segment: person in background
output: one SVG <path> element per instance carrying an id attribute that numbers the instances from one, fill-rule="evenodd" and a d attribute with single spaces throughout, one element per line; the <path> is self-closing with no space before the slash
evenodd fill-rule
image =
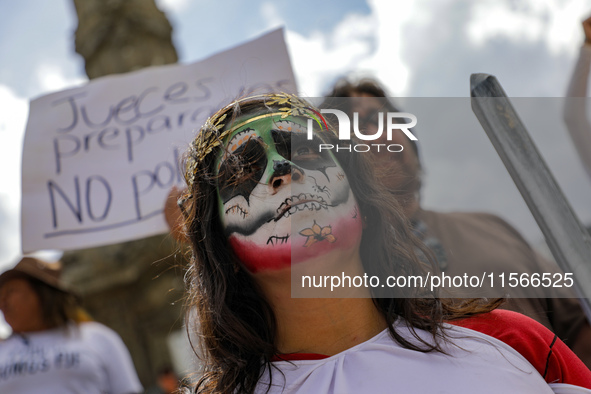
<path id="1" fill-rule="evenodd" d="M 379 287 L 357 286 L 339 289 L 336 295 L 318 287 L 300 298 L 291 297 L 301 273 L 379 277 L 423 275 L 436 269 L 434 260 L 420 261 L 417 251 L 430 255 L 424 245 L 413 235 L 399 203 L 374 176 L 367 156 L 344 151 L 318 152 L 319 143 L 339 144 L 334 129 L 318 116 L 318 110 L 294 95 L 270 94 L 240 99 L 226 106 L 207 120 L 187 151 L 185 176 L 188 187 L 179 203 L 185 221 L 184 232 L 192 252 L 186 277 L 188 297 L 188 326 L 199 340 L 203 362 L 203 375 L 193 391 L 200 393 L 381 393 L 391 392 L 518 393 L 591 392 L 591 373 L 566 346 L 541 324 L 515 312 L 493 310 L 501 300 L 471 300 L 459 303 L 440 298 L 419 288 L 398 288 L 383 292 Z M 519 353 L 511 339 L 504 336 L 509 330 L 523 349 Z M 307 123 L 315 129 L 308 140 Z"/>
<path id="2" fill-rule="evenodd" d="M 467 274 L 481 276 L 483 272 L 498 274 L 503 272 L 554 273 L 559 271 L 558 267 L 545 259 L 532 249 L 519 232 L 498 216 L 485 213 L 467 212 L 444 213 L 423 209 L 420 204 L 422 166 L 417 143 L 401 133 L 393 133 L 393 141 L 379 140 L 370 142 L 375 143 L 398 144 L 404 146 L 401 152 L 393 153 L 383 150 L 372 155 L 374 168 L 377 176 L 402 205 L 406 216 L 410 219 L 415 233 L 420 237 L 436 256 L 441 270 L 451 276 Z M 591 363 L 591 329 L 577 299 L 565 288 L 552 288 L 535 298 L 520 288 L 508 291 L 510 299 L 501 307 L 522 313 L 536 320 L 554 332 L 590 367 Z M 375 134 L 378 127 L 378 113 L 399 112 L 387 97 L 384 88 L 374 79 L 363 79 L 355 83 L 344 79 L 337 82 L 320 107 L 328 108 L 340 104 L 353 120 L 353 111 L 358 113 L 360 123 L 359 128 L 365 130 L 367 134 Z M 347 97 L 351 99 L 339 101 L 332 98 Z M 484 281 L 483 288 L 490 285 Z"/>
<path id="3" fill-rule="evenodd" d="M 143 392 L 129 353 L 121 339 L 114 331 L 99 323 L 91 321 L 78 304 L 77 298 L 60 280 L 59 263 L 50 264 L 32 257 L 25 257 L 13 268 L 6 271 L 0 275 L 0 309 L 12 331 L 12 335 L 0 344 L 0 393 L 55 394 L 131 394 Z"/>
<path id="4" fill-rule="evenodd" d="M 587 109 L 589 101 L 583 98 L 587 97 L 588 79 L 590 71 L 591 59 L 591 16 L 582 22 L 585 39 L 583 45 L 580 50 L 580 54 L 573 73 L 566 94 L 568 98 L 580 98 L 571 100 L 566 98 L 563 115 L 567 128 L 582 163 L 591 181 L 591 124 L 587 115 Z"/>

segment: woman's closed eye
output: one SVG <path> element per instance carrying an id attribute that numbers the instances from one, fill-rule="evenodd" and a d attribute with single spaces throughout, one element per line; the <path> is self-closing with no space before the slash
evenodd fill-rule
<path id="1" fill-rule="evenodd" d="M 292 159 L 293 161 L 304 160 L 315 160 L 319 158 L 320 157 L 319 153 L 315 151 L 312 147 L 308 146 L 299 146 L 301 147 L 296 147 L 292 152 Z"/>

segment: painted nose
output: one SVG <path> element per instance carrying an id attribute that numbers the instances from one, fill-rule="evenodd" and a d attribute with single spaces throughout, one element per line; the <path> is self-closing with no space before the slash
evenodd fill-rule
<path id="1" fill-rule="evenodd" d="M 271 179 L 270 183 L 273 189 L 277 190 L 284 185 L 290 184 L 292 181 L 296 182 L 300 182 L 304 179 L 304 174 L 303 170 L 286 160 L 274 160 L 273 167 L 273 176 Z"/>
<path id="2" fill-rule="evenodd" d="M 273 170 L 274 176 L 283 176 L 289 174 L 291 171 L 291 164 L 286 160 L 274 160 L 273 166 Z"/>

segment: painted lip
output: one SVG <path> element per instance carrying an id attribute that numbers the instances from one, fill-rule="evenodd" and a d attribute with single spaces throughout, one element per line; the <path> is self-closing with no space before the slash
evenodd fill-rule
<path id="1" fill-rule="evenodd" d="M 276 212 L 277 214 L 273 221 L 277 221 L 284 217 L 288 217 L 296 212 L 306 210 L 312 210 L 328 209 L 328 204 L 321 196 L 307 193 L 301 193 L 301 194 L 287 198 L 280 205 Z"/>

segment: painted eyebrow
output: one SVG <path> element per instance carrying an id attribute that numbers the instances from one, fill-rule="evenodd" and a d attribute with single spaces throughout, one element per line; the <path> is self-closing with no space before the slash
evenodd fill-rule
<path id="1" fill-rule="evenodd" d="M 255 135 L 252 136 L 247 140 L 243 143 L 238 146 L 235 151 L 236 151 L 244 147 L 252 141 L 253 141 L 261 145 L 266 147 L 267 145 L 263 140 L 261 136 Z"/>
<path id="2" fill-rule="evenodd" d="M 234 141 L 239 140 L 246 134 L 251 134 L 251 136 L 253 136 L 252 132 L 255 132 L 255 129 L 249 127 L 241 131 L 236 134 L 229 140 L 227 144 L 227 148 L 228 148 L 234 144 Z M 251 139 L 250 137 L 249 140 Z"/>

